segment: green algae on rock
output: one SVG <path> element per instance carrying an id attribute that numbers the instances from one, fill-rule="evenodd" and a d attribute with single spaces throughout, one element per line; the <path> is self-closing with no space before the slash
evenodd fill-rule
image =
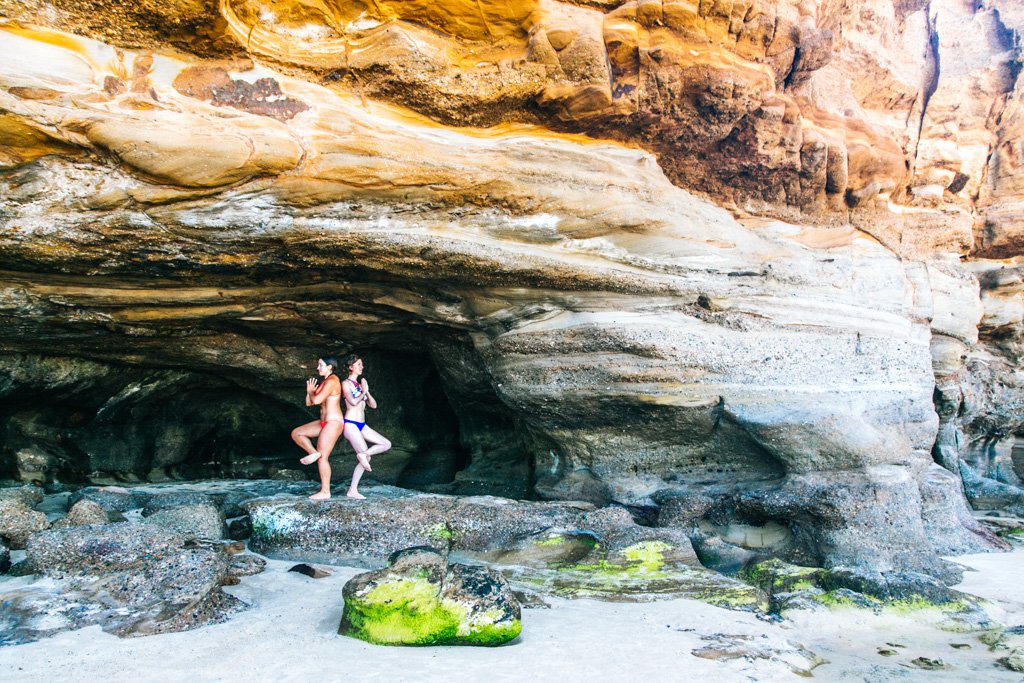
<path id="1" fill-rule="evenodd" d="M 497 646 L 515 639 L 521 631 L 520 607 L 508 584 L 500 574 L 485 568 L 447 563 L 441 554 L 429 547 L 416 547 L 396 552 L 391 556 L 385 569 L 357 575 L 346 584 L 343 592 L 345 605 L 339 633 L 381 645 L 464 645 Z"/>
<path id="2" fill-rule="evenodd" d="M 598 547 L 583 561 L 570 564 L 551 563 L 547 568 L 508 567 L 504 571 L 512 582 L 564 597 L 586 597 L 622 601 L 639 601 L 662 597 L 687 597 L 725 608 L 746 611 L 767 611 L 767 603 L 764 593 L 759 589 L 713 571 L 676 561 L 673 557 L 678 549 L 669 543 L 658 540 L 646 540 L 612 551 L 605 551 Z"/>

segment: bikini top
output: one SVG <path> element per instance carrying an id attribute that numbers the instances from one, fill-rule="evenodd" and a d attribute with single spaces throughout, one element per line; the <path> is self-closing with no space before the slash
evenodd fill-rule
<path id="1" fill-rule="evenodd" d="M 357 398 L 361 396 L 363 392 L 361 385 L 348 378 L 345 379 L 352 384 L 353 388 L 351 393 L 353 398 Z"/>

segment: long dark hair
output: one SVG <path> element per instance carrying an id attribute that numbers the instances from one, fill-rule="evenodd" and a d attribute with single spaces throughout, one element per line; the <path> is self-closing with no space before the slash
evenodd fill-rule
<path id="1" fill-rule="evenodd" d="M 350 354 L 344 358 L 343 363 L 346 370 L 346 376 L 351 373 L 351 368 L 355 363 L 361 359 L 357 354 Z"/>

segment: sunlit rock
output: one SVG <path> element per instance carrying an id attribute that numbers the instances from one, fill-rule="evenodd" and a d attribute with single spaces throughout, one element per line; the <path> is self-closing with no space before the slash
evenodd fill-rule
<path id="1" fill-rule="evenodd" d="M 1020 293 L 958 262 L 974 245 L 991 256 L 1013 256 L 1013 233 L 982 217 L 1014 206 L 1013 146 L 990 158 L 1002 164 L 983 184 L 988 146 L 1014 136 L 1012 20 L 988 8 L 872 2 L 859 9 L 791 2 L 720 5 L 648 2 L 579 6 L 561 3 L 274 3 L 228 0 L 118 13 L 123 39 L 69 3 L 28 3 L 0 28 L 0 162 L 0 334 L 4 350 L 5 474 L 95 481 L 188 476 L 260 476 L 295 462 L 289 429 L 313 418 L 301 408 L 301 386 L 317 356 L 359 350 L 382 400 L 377 425 L 396 445 L 379 464 L 381 481 L 442 492 L 577 498 L 649 509 L 666 499 L 726 487 L 723 503 L 685 520 L 686 529 L 787 528 L 768 543 L 776 554 L 815 562 L 942 573 L 928 529 L 970 530 L 958 498 L 930 472 L 933 457 L 955 474 L 985 453 L 995 464 L 981 473 L 1009 486 L 1014 418 L 1015 333 Z M 340 479 L 354 463 L 344 443 L 331 460 Z M 203 25 L 203 36 L 189 49 L 179 36 Z M 897 548 L 877 522 L 893 519 Z M 38 26 L 75 29 L 109 43 Z M 1006 107 L 998 131 L 987 115 Z M 980 446 L 962 449 L 958 428 Z M 950 119 L 965 96 L 971 111 Z"/>

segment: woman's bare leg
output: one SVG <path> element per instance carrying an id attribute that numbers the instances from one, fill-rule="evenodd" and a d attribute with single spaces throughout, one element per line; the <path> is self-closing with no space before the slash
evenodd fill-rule
<path id="1" fill-rule="evenodd" d="M 374 455 L 383 453 L 390 449 L 392 445 L 390 441 L 369 427 L 365 425 L 360 434 L 364 444 L 371 443 L 375 445 L 365 449 L 365 461 L 357 455 L 357 459 L 368 471 L 372 471 L 369 466 L 370 458 Z"/>
<path id="2" fill-rule="evenodd" d="M 369 459 L 365 452 L 369 449 L 360 431 L 354 424 L 349 423 L 345 423 L 344 435 L 355 451 L 358 462 L 353 472 L 352 480 L 346 496 L 353 498 L 362 499 L 366 498 L 358 492 L 358 484 L 364 471 L 373 471 L 368 467 Z"/>
<path id="3" fill-rule="evenodd" d="M 368 447 L 358 427 L 351 423 L 345 423 L 344 428 L 344 436 L 353 448 L 356 454 L 357 462 L 367 471 L 373 471 L 369 464 L 369 457 L 367 454 Z"/>
<path id="4" fill-rule="evenodd" d="M 313 421 L 300 426 L 291 431 L 291 437 L 295 443 L 308 454 L 299 461 L 303 464 L 309 464 L 320 457 L 320 453 L 312 445 L 311 439 L 316 437 L 321 433 L 321 429 L 319 421 Z"/>
<path id="5" fill-rule="evenodd" d="M 350 498 L 361 499 L 366 499 L 363 495 L 358 492 L 358 484 L 365 469 L 361 464 L 357 464 L 354 470 L 350 486 L 346 495 Z"/>
<path id="6" fill-rule="evenodd" d="M 329 421 L 322 429 L 317 440 L 317 449 L 322 455 L 317 461 L 321 484 L 320 490 L 311 496 L 311 500 L 325 500 L 331 498 L 330 487 L 332 471 L 329 462 L 330 455 L 341 433 L 341 424 L 336 421 Z"/>
<path id="7" fill-rule="evenodd" d="M 368 426 L 364 426 L 361 435 L 366 443 L 375 444 L 366 450 L 368 457 L 386 452 L 392 447 L 392 443 L 385 437 L 375 431 Z"/>

